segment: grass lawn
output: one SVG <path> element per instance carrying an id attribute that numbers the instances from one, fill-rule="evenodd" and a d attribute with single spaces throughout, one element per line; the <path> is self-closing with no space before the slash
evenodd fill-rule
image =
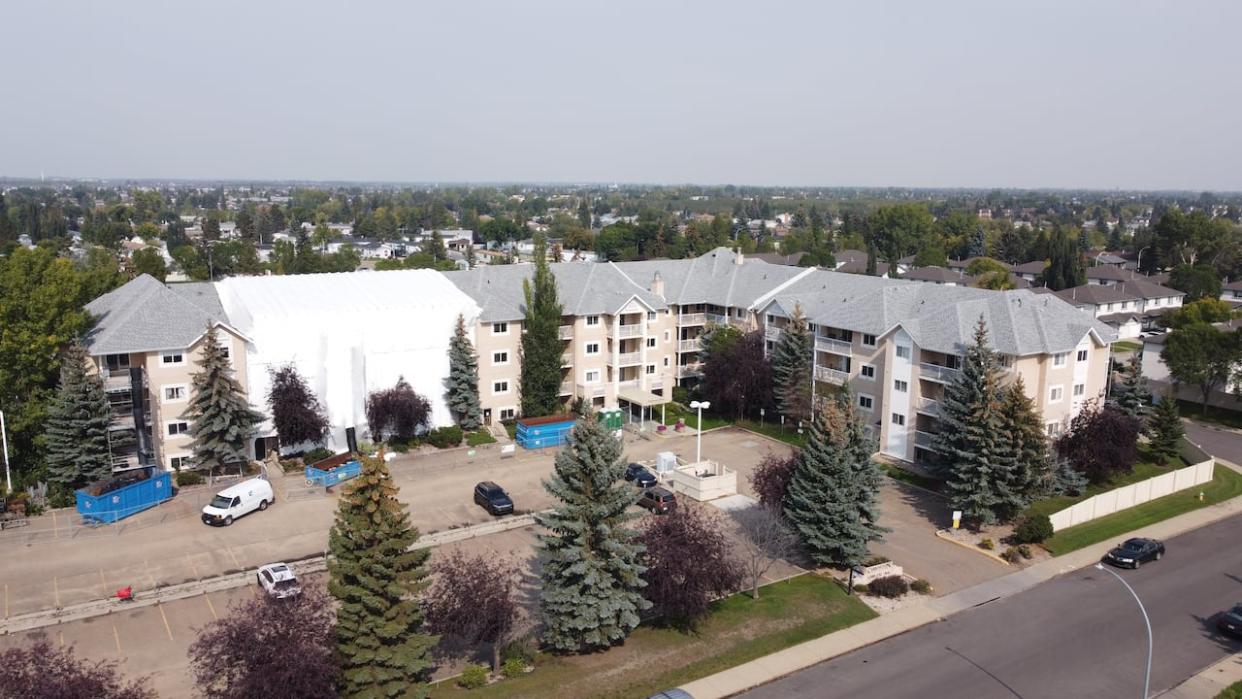
<path id="1" fill-rule="evenodd" d="M 1132 530 L 1194 510 L 1242 495 L 1242 474 L 1220 464 L 1215 464 L 1213 480 L 1201 486 L 1187 489 L 1111 515 L 1063 530 L 1044 542 L 1043 546 L 1055 556 L 1062 555 L 1095 543 L 1118 537 Z M 1201 502 L 1197 496 L 1201 491 L 1205 496 Z"/>
<path id="2" fill-rule="evenodd" d="M 676 424 L 679 418 L 684 420 L 685 425 L 698 429 L 698 411 L 687 409 L 683 410 L 675 404 L 670 404 L 664 412 L 664 424 L 671 426 Z M 703 430 L 708 430 L 733 424 L 729 419 L 706 411 L 703 415 Z"/>
<path id="3" fill-rule="evenodd" d="M 890 478 L 939 493 L 944 484 L 942 480 L 923 475 L 895 465 L 881 463 L 881 467 Z"/>
<path id="4" fill-rule="evenodd" d="M 534 672 L 474 690 L 462 690 L 450 681 L 434 686 L 430 696 L 437 699 L 445 697 L 595 699 L 645 697 L 875 617 L 875 612 L 854 597 L 847 596 L 838 584 L 810 573 L 762 588 L 759 601 L 742 594 L 715 603 L 713 611 L 694 634 L 644 625 L 635 630 L 623 645 L 604 652 L 578 656 L 541 656 Z"/>
<path id="5" fill-rule="evenodd" d="M 466 438 L 466 444 L 471 447 L 475 447 L 486 444 L 494 443 L 497 441 L 487 429 L 481 429 L 477 431 L 467 433 Z"/>
<path id="6" fill-rule="evenodd" d="M 1201 421 L 1215 423 L 1242 430 L 1242 411 L 1232 410 L 1211 406 L 1204 416 L 1201 403 L 1183 400 L 1179 400 L 1178 405 L 1181 416 Z"/>
<path id="7" fill-rule="evenodd" d="M 783 426 L 778 422 L 758 422 L 746 419 L 736 421 L 736 426 L 741 427 L 799 448 L 805 444 L 805 434 L 799 434 L 796 425 L 787 425 Z"/>
<path id="8" fill-rule="evenodd" d="M 1028 507 L 1024 515 L 1050 515 L 1100 493 L 1145 480 L 1186 466 L 1185 462 L 1178 457 L 1170 461 L 1169 465 L 1163 467 L 1148 461 L 1136 463 L 1131 473 L 1120 473 L 1105 483 L 1089 485 L 1082 494 L 1075 496 L 1057 496 L 1035 502 Z"/>
<path id="9" fill-rule="evenodd" d="M 1134 352 L 1142 349 L 1142 343 L 1128 340 L 1123 340 L 1112 343 L 1112 350 L 1115 352 Z"/>
<path id="10" fill-rule="evenodd" d="M 1216 695 L 1215 699 L 1242 699 L 1242 681 L 1239 681 L 1226 688 Z"/>

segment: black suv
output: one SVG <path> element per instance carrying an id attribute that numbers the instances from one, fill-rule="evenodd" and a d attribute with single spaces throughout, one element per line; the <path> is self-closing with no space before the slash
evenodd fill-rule
<path id="1" fill-rule="evenodd" d="M 1165 545 L 1161 542 L 1153 539 L 1143 538 L 1133 538 L 1124 542 L 1107 553 L 1103 561 L 1115 566 L 1137 568 L 1144 562 L 1159 560 L 1165 554 Z"/>
<path id="2" fill-rule="evenodd" d="M 633 482 L 640 487 L 645 488 L 651 487 L 657 485 L 657 478 L 644 465 L 637 463 L 630 463 L 627 467 L 624 476 L 624 480 Z"/>
<path id="3" fill-rule="evenodd" d="M 478 483 L 474 490 L 474 502 L 480 505 L 491 514 L 496 516 L 508 514 L 512 514 L 514 510 L 514 503 L 504 489 L 494 482 L 487 481 Z"/>
<path id="4" fill-rule="evenodd" d="M 676 508 L 676 501 L 673 493 L 662 487 L 653 487 L 644 491 L 637 504 L 656 514 L 665 514 L 670 512 Z"/>

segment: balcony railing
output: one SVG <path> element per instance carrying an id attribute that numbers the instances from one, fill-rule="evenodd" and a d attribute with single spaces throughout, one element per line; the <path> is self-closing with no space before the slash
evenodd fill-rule
<path id="1" fill-rule="evenodd" d="M 624 366 L 640 364 L 642 360 L 641 352 L 631 352 L 627 353 L 617 353 L 615 356 L 615 361 L 613 362 L 615 366 Z"/>
<path id="2" fill-rule="evenodd" d="M 632 379 L 630 380 L 618 381 L 618 390 L 631 389 L 637 389 L 641 388 L 641 379 Z"/>
<path id="3" fill-rule="evenodd" d="M 132 387 L 132 383 L 130 373 L 128 369 L 110 371 L 105 378 L 105 391 L 112 392 L 130 391 Z"/>
<path id="4" fill-rule="evenodd" d="M 577 384 L 577 394 L 586 398 L 604 397 L 607 388 L 601 384 L 591 384 L 587 385 L 581 384 Z"/>
<path id="5" fill-rule="evenodd" d="M 573 325 L 561 325 L 558 329 L 558 337 L 562 340 L 569 340 L 573 338 Z"/>
<path id="6" fill-rule="evenodd" d="M 648 390 L 655 390 L 664 388 L 664 381 L 663 377 L 656 376 L 648 379 Z"/>
<path id="7" fill-rule="evenodd" d="M 765 326 L 764 331 L 764 335 L 766 340 L 775 342 L 779 341 L 783 332 L 782 328 L 774 326 Z"/>
<path id="8" fill-rule="evenodd" d="M 705 320 L 710 323 L 718 325 L 723 325 L 728 324 L 729 320 L 727 316 L 715 313 L 705 313 Z"/>
<path id="9" fill-rule="evenodd" d="M 919 373 L 921 378 L 942 383 L 950 383 L 954 381 L 960 373 L 958 369 L 950 367 L 927 363 L 921 363 L 919 366 Z"/>
<path id="10" fill-rule="evenodd" d="M 917 404 L 917 411 L 924 414 L 938 417 L 940 413 L 941 405 L 939 402 L 933 399 L 925 397 L 919 397 Z"/>
<path id="11" fill-rule="evenodd" d="M 678 315 L 678 326 L 691 326 L 704 325 L 707 319 L 705 313 L 686 313 Z"/>
<path id="12" fill-rule="evenodd" d="M 815 349 L 818 351 L 823 351 L 846 356 L 852 356 L 852 343 L 837 339 L 817 336 L 815 339 Z"/>
<path id="13" fill-rule="evenodd" d="M 567 396 L 574 395 L 574 386 L 573 382 L 564 382 L 560 385 L 560 389 L 558 395 L 561 396 Z"/>
<path id="14" fill-rule="evenodd" d="M 678 343 L 678 352 L 698 352 L 701 348 L 701 340 L 698 338 L 688 340 L 680 340 Z"/>
<path id="15" fill-rule="evenodd" d="M 607 336 L 617 338 L 633 338 L 642 336 L 644 327 L 641 323 L 623 325 L 615 326 L 609 323 Z"/>
<path id="16" fill-rule="evenodd" d="M 702 375 L 702 363 L 688 363 L 690 364 L 680 365 L 677 368 L 677 377 L 682 378 L 693 377 Z"/>
<path id="17" fill-rule="evenodd" d="M 921 447 L 929 449 L 934 448 L 935 439 L 935 435 L 931 433 L 915 430 L 915 445 Z"/>
<path id="18" fill-rule="evenodd" d="M 816 380 L 837 384 L 843 384 L 849 379 L 849 373 L 824 366 L 816 365 L 814 369 L 814 375 Z"/>
<path id="19" fill-rule="evenodd" d="M 573 362 L 573 353 L 564 353 L 561 358 L 561 368 L 572 366 Z"/>

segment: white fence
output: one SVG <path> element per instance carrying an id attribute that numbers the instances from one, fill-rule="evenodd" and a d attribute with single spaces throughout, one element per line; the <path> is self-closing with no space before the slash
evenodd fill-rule
<path id="1" fill-rule="evenodd" d="M 1055 532 L 1124 510 L 1173 493 L 1212 481 L 1214 470 L 1214 460 L 1197 446 L 1185 441 L 1180 452 L 1187 461 L 1200 460 L 1190 466 L 1096 495 L 1049 516 Z"/>

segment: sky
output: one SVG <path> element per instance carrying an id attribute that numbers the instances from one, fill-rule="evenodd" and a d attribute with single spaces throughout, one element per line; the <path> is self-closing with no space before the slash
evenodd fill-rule
<path id="1" fill-rule="evenodd" d="M 859 186 L 1242 190 L 1242 62 L 1237 52 L 1242 2 L 1228 1 L 925 2 L 627 1 L 270 1 L 64 0 L 14 3 L 6 8 L 0 52 L 4 99 L 0 103 L 0 176 L 432 182 L 567 182 Z"/>

